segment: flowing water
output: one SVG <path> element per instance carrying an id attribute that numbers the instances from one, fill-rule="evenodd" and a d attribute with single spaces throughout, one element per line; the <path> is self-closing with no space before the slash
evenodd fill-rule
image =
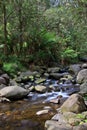
<path id="1" fill-rule="evenodd" d="M 0 130 L 32 130 L 45 130 L 44 125 L 45 121 L 51 119 L 51 117 L 57 113 L 56 109 L 60 107 L 64 101 L 68 96 L 67 92 L 72 92 L 73 90 L 72 84 L 70 87 L 70 90 L 66 90 L 67 84 L 60 84 L 60 91 L 56 91 L 56 92 L 52 90 L 51 92 L 47 92 L 43 94 L 39 94 L 35 92 L 30 92 L 27 99 L 17 100 L 19 101 L 13 101 L 10 103 L 0 103 Z M 47 113 L 42 115 L 36 115 L 37 112 L 44 109 L 45 106 L 50 106 L 52 110 Z M 59 104 L 50 103 L 50 100 L 54 99 L 58 97 L 58 95 L 62 95 L 63 99 L 61 103 L 58 105 Z M 55 88 L 58 87 L 57 81 L 53 80 L 53 85 Z M 47 83 L 51 80 L 47 80 L 46 84 L 49 84 Z M 64 92 L 62 91 L 63 89 L 64 91 Z"/>
<path id="2" fill-rule="evenodd" d="M 45 130 L 44 125 L 45 121 L 49 119 L 51 119 L 51 118 L 57 111 L 55 110 L 59 107 L 61 107 L 57 104 L 49 103 L 50 99 L 56 98 L 57 96 L 61 94 L 62 95 L 66 97 L 67 97 L 67 94 L 66 93 L 58 92 L 60 93 L 56 92 L 51 92 L 49 93 L 41 94 L 35 93 L 31 93 L 29 94 L 27 99 L 20 100 L 11 102 L 12 103 L 1 103 L 0 106 L 0 130 L 20 130 L 18 129 L 25 130 Z M 46 106 L 50 106 L 52 109 L 52 111 L 51 111 L 46 114 L 40 115 L 41 116 L 36 115 L 36 112 L 42 110 Z"/>

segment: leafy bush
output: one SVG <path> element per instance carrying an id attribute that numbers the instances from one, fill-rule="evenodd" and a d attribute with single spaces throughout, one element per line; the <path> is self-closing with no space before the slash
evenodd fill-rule
<path id="1" fill-rule="evenodd" d="M 19 71 L 21 71 L 25 70 L 24 66 L 21 66 L 23 65 L 19 62 L 15 63 L 11 62 L 8 63 L 6 61 L 3 66 L 3 70 L 9 74 L 9 75 L 14 77 L 18 72 Z"/>
<path id="2" fill-rule="evenodd" d="M 65 49 L 61 54 L 61 56 L 65 61 L 73 63 L 74 62 L 75 62 L 78 56 L 78 53 L 74 50 L 73 49 L 68 47 L 68 48 Z"/>

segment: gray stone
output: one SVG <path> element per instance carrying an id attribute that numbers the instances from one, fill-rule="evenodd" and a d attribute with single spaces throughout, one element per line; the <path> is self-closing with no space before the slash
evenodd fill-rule
<path id="1" fill-rule="evenodd" d="M 0 84 L 6 84 L 6 80 L 2 77 L 0 77 Z"/>
<path id="2" fill-rule="evenodd" d="M 48 68 L 47 72 L 48 70 L 48 73 L 55 73 L 59 72 L 60 68 L 58 67 L 51 67 L 53 68 Z"/>
<path id="3" fill-rule="evenodd" d="M 81 69 L 81 65 L 79 64 L 72 64 L 74 65 L 70 65 L 69 70 L 70 73 L 77 75 L 78 73 Z"/>
<path id="4" fill-rule="evenodd" d="M 36 111 L 36 115 L 41 115 L 46 114 L 50 111 L 48 110 L 41 110 L 37 112 Z"/>
<path id="5" fill-rule="evenodd" d="M 65 72 L 66 73 L 50 73 L 50 77 L 57 79 L 59 79 L 63 77 L 63 76 L 69 74 Z"/>
<path id="6" fill-rule="evenodd" d="M 80 125 L 74 127 L 73 130 L 87 130 L 87 123 L 84 123 Z"/>
<path id="7" fill-rule="evenodd" d="M 84 83 L 80 85 L 80 92 L 78 93 L 84 94 L 82 95 L 87 94 L 87 81 L 84 82 Z"/>
<path id="8" fill-rule="evenodd" d="M 40 85 L 36 85 L 35 88 L 36 91 L 42 93 L 46 92 L 47 89 L 46 86 Z"/>
<path id="9" fill-rule="evenodd" d="M 84 69 L 80 71 L 77 76 L 77 83 L 84 83 L 87 79 L 87 69 Z"/>
<path id="10" fill-rule="evenodd" d="M 3 88 L 7 86 L 5 84 L 1 84 L 0 87 L 1 90 Z"/>
<path id="11" fill-rule="evenodd" d="M 42 83 L 47 80 L 44 78 L 40 78 L 36 80 L 35 83 L 38 84 Z"/>
<path id="12" fill-rule="evenodd" d="M 14 99 L 22 98 L 28 95 L 28 91 L 25 89 L 21 87 L 17 86 L 7 86 L 9 87 L 4 87 L 4 88 L 0 90 L 0 95 L 1 97 L 5 97 L 11 99 L 9 98 Z"/>
<path id="13" fill-rule="evenodd" d="M 60 123 L 57 121 L 47 120 L 45 123 L 45 128 L 48 130 L 74 130 L 71 128 L 73 127 L 68 124 L 64 123 Z"/>
<path id="14" fill-rule="evenodd" d="M 1 77 L 2 77 L 6 80 L 6 84 L 8 84 L 10 80 L 10 76 L 9 78 L 8 74 L 4 73 L 6 74 L 2 74 Z"/>
<path id="15" fill-rule="evenodd" d="M 65 112 L 70 112 L 79 113 L 84 111 L 87 110 L 84 100 L 82 96 L 78 94 L 74 94 L 70 96 L 63 104 L 60 109 L 62 110 L 60 111 L 64 113 Z"/>
<path id="16" fill-rule="evenodd" d="M 85 69 L 87 69 L 87 63 L 83 63 L 85 64 L 82 64 L 82 68 Z"/>

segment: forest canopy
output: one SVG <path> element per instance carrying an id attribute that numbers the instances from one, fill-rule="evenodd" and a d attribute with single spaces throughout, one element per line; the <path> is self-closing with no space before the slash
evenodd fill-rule
<path id="1" fill-rule="evenodd" d="M 87 1 L 85 0 L 32 0 L 2 0 L 4 1 L 0 1 L 0 59 L 5 62 L 6 61 L 18 61 L 16 60 L 23 61 L 29 63 L 44 64 L 48 64 L 53 61 L 54 62 L 62 63 L 63 64 L 68 63 L 72 63 L 77 62 L 79 57 L 87 57 Z"/>

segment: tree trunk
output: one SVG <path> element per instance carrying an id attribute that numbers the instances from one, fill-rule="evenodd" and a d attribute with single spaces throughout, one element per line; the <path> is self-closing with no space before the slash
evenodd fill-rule
<path id="1" fill-rule="evenodd" d="M 4 53 L 6 56 L 8 52 L 6 51 L 8 51 L 7 48 L 7 24 L 6 11 L 6 6 L 4 2 L 3 5 L 3 19 L 4 31 Z"/>
<path id="2" fill-rule="evenodd" d="M 23 24 L 22 17 L 22 1 L 20 0 L 19 3 L 19 13 L 18 11 L 19 15 L 19 38 L 20 50 L 19 49 L 20 52 L 18 53 L 21 53 L 23 49 L 22 46 L 23 48 L 23 26 L 22 22 Z"/>

